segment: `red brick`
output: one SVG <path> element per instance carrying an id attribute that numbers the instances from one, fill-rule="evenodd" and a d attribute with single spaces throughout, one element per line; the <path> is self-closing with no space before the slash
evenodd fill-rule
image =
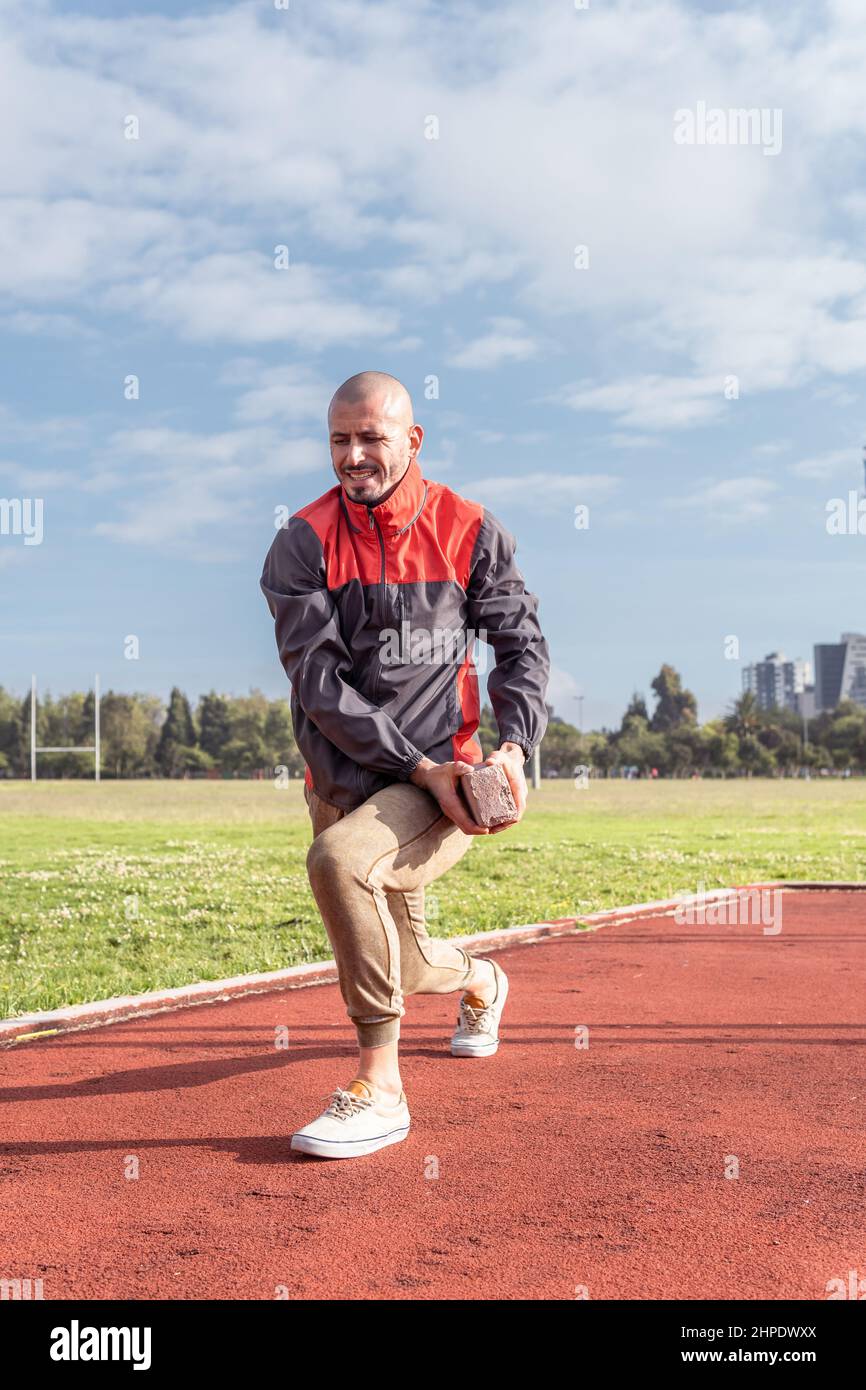
<path id="1" fill-rule="evenodd" d="M 478 824 L 489 827 L 512 821 L 517 817 L 517 809 L 508 780 L 501 766 L 492 764 L 473 769 L 459 780 L 473 817 Z"/>

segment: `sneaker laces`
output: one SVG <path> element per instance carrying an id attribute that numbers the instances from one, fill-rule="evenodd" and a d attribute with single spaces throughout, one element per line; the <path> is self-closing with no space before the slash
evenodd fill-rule
<path id="1" fill-rule="evenodd" d="M 374 1104 L 372 1097 L 365 1096 L 337 1087 L 334 1091 L 325 1114 L 341 1120 L 347 1119 Z"/>
<path id="2" fill-rule="evenodd" d="M 473 1033 L 491 1031 L 493 1003 L 486 1005 L 480 1009 L 476 1009 L 461 999 L 460 1008 L 460 1025 L 462 1031 Z"/>

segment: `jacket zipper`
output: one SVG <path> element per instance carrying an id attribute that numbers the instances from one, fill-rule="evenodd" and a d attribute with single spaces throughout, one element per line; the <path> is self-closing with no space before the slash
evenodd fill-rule
<path id="1" fill-rule="evenodd" d="M 380 591 L 380 632 L 385 616 L 385 574 L 386 570 L 384 537 L 378 523 L 374 518 L 372 509 L 368 509 L 369 527 L 377 531 L 379 541 L 381 557 Z M 380 661 L 376 676 L 376 681 L 374 689 L 374 699 L 378 697 L 378 693 L 381 665 Z"/>

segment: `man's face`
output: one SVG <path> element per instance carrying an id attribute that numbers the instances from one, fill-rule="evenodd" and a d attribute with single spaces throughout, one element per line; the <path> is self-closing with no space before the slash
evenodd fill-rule
<path id="1" fill-rule="evenodd" d="M 332 463 L 336 476 L 350 498 L 356 502 L 374 505 L 395 487 L 419 449 L 423 432 L 386 392 L 353 401 L 336 400 L 332 405 L 329 417 L 329 434 Z"/>

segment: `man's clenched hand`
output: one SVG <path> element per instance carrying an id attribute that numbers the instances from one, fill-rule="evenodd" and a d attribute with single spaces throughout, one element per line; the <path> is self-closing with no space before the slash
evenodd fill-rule
<path id="1" fill-rule="evenodd" d="M 494 834 L 507 829 L 519 822 L 523 815 L 527 804 L 527 789 L 524 769 L 525 755 L 519 744 L 505 742 L 485 759 L 485 765 L 500 764 L 508 780 L 517 809 L 517 815 L 513 820 L 491 827 L 490 833 Z"/>
<path id="2" fill-rule="evenodd" d="M 458 761 L 437 764 L 428 758 L 423 758 L 410 777 L 411 781 L 425 790 L 436 799 L 445 815 L 467 834 L 495 834 L 519 822 L 525 812 L 527 801 L 527 790 L 524 769 L 524 752 L 518 744 L 506 742 L 481 763 L 474 765 Z M 460 777 L 468 774 L 472 768 L 492 764 L 500 764 L 509 782 L 517 811 L 516 817 L 511 821 L 489 828 L 477 825 L 459 792 L 457 784 Z"/>
<path id="3" fill-rule="evenodd" d="M 438 803 L 443 813 L 466 834 L 491 834 L 489 828 L 477 825 L 459 791 L 457 784 L 460 778 L 470 772 L 472 765 L 464 762 L 454 761 L 438 764 L 425 756 L 416 767 L 409 780 L 429 793 Z"/>

